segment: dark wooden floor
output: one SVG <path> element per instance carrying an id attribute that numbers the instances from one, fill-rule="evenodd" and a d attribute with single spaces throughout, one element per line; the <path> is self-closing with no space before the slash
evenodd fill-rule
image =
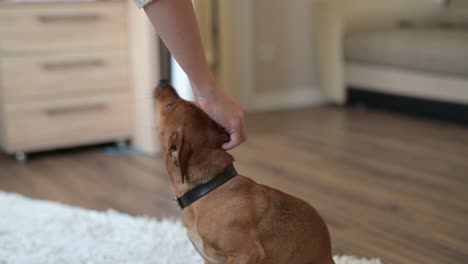
<path id="1" fill-rule="evenodd" d="M 300 197 L 314 205 L 323 216 L 330 227 L 334 252 L 381 258 L 387 263 L 468 263 L 468 127 L 434 121 L 422 120 L 394 114 L 328 107 L 321 107 L 290 111 L 250 115 L 248 119 L 249 141 L 233 152 L 237 160 L 236 165 L 240 173 Z M 171 199 L 172 191 L 161 158 L 136 155 L 107 156 L 100 147 L 65 151 L 35 155 L 27 164 L 19 164 L 5 156 L 0 156 L 0 189 L 24 194 L 31 197 L 55 200 L 72 205 L 101 210 L 112 208 L 135 215 L 145 215 L 157 217 L 181 216 Z"/>

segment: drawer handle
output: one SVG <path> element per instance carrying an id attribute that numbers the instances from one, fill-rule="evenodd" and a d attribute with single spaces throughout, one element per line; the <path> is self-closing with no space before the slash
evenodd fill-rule
<path id="1" fill-rule="evenodd" d="M 57 70 L 63 70 L 73 68 L 99 67 L 106 65 L 104 61 L 100 59 L 92 59 L 90 60 L 86 60 L 68 61 L 56 62 L 42 63 L 41 66 L 44 70 L 50 71 Z"/>
<path id="2" fill-rule="evenodd" d="M 54 15 L 41 15 L 37 16 L 37 19 L 42 23 L 46 23 L 65 22 L 86 22 L 97 21 L 101 19 L 101 16 L 97 14 L 91 13 L 83 13 L 81 14 L 66 14 Z"/>
<path id="3" fill-rule="evenodd" d="M 55 107 L 49 108 L 45 110 L 45 113 L 50 116 L 56 116 L 64 114 L 69 114 L 78 112 L 82 112 L 97 111 L 102 110 L 106 108 L 106 105 L 103 103 L 94 103 L 90 104 L 86 104 L 73 106 Z"/>

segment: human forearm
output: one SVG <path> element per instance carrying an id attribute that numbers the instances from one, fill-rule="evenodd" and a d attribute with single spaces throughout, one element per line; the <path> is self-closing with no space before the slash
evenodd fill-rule
<path id="1" fill-rule="evenodd" d="M 194 87 L 195 93 L 200 92 L 206 92 L 216 87 L 216 82 L 208 66 L 203 49 L 197 22 L 191 0 L 155 0 L 143 8 L 144 9 L 157 32 L 171 53 L 188 76 Z"/>

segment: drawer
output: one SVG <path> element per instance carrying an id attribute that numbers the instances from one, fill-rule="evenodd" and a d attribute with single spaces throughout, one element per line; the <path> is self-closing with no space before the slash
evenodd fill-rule
<path id="1" fill-rule="evenodd" d="M 59 147 L 126 138 L 130 136 L 130 95 L 126 93 L 119 94 L 77 98 L 61 100 L 46 100 L 32 104 L 5 104 L 6 132 L 6 147 L 7 152 L 44 150 Z"/>
<path id="2" fill-rule="evenodd" d="M 5 53 L 11 52 L 40 51 L 54 51 L 75 48 L 101 47 L 118 46 L 123 48 L 127 46 L 126 32 L 127 28 L 125 2 L 114 2 L 110 3 L 67 3 L 45 4 L 12 4 L 0 6 L 0 52 Z"/>
<path id="3" fill-rule="evenodd" d="M 72 52 L 61 54 L 19 57 L 5 57 L 0 60 L 0 69 L 3 81 L 3 93 L 9 102 L 21 100 L 27 97 L 33 98 L 54 96 L 71 95 L 78 95 L 83 92 L 116 91 L 129 90 L 128 69 L 128 57 L 122 52 L 98 52 L 94 51 L 92 52 Z"/>

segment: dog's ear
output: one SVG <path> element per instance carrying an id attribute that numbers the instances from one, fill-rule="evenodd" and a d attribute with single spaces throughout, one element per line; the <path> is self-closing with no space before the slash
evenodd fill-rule
<path id="1" fill-rule="evenodd" d="M 172 162 L 174 166 L 178 168 L 180 175 L 183 184 L 187 175 L 188 163 L 191 152 L 190 146 L 184 139 L 184 127 L 185 126 L 181 125 L 170 135 L 167 149 L 168 151 L 168 155 Z"/>

